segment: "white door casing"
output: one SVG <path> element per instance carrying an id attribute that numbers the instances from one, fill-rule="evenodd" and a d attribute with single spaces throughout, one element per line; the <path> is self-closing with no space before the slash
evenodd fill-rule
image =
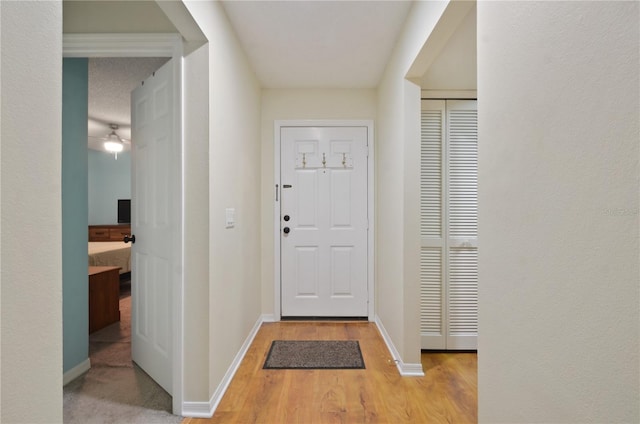
<path id="1" fill-rule="evenodd" d="M 368 127 L 315 126 L 311 127 L 280 127 L 280 203 L 278 233 L 280 245 L 281 300 L 282 316 L 366 317 L 371 315 L 369 308 L 369 238 Z"/>
<path id="2" fill-rule="evenodd" d="M 422 349 L 477 349 L 477 303 L 478 281 L 477 254 L 478 250 L 477 193 L 477 102 L 473 100 L 422 100 L 421 167 L 421 343 Z"/>
<path id="3" fill-rule="evenodd" d="M 170 163 L 176 157 L 175 153 L 173 105 L 173 64 L 170 60 L 148 78 L 132 92 L 132 233 L 137 237 L 132 247 L 132 359 L 171 395 L 173 388 L 172 380 L 173 332 L 172 293 L 173 249 L 172 237 L 174 220 L 171 200 L 173 184 L 169 173 Z"/>

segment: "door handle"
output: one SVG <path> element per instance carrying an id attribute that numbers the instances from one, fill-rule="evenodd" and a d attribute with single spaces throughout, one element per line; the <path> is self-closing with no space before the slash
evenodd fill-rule
<path id="1" fill-rule="evenodd" d="M 125 235 L 123 240 L 125 244 L 126 243 L 132 242 L 130 243 L 134 244 L 135 242 L 135 235 L 130 235 L 132 236 L 126 235 Z"/>
<path id="2" fill-rule="evenodd" d="M 288 227 L 284 227 L 283 230 L 284 233 L 287 234 L 290 232 L 290 228 Z"/>

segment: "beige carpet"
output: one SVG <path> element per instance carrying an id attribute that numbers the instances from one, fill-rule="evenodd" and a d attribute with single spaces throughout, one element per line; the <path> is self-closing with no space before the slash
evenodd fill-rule
<path id="1" fill-rule="evenodd" d="M 89 335 L 91 370 L 64 387 L 64 423 L 79 423 L 180 423 L 183 418 L 171 414 L 172 398 L 143 371 L 131 361 L 131 342 L 130 313 L 131 297 L 125 294 L 120 301 L 121 321 Z"/>

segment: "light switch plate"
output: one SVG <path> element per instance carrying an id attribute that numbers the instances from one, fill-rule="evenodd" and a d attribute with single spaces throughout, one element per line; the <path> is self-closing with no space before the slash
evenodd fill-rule
<path id="1" fill-rule="evenodd" d="M 235 225 L 235 208 L 226 208 L 225 212 L 226 222 L 226 228 L 233 228 Z"/>

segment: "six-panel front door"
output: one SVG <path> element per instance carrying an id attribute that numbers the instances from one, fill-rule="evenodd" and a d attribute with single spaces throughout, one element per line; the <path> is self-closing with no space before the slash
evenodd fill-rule
<path id="1" fill-rule="evenodd" d="M 281 305 L 283 317 L 305 316 L 330 317 L 366 317 L 368 309 L 367 274 L 367 240 L 368 234 L 367 197 L 368 193 L 367 182 L 368 151 L 366 127 L 282 127 L 281 132 L 281 263 Z"/>

